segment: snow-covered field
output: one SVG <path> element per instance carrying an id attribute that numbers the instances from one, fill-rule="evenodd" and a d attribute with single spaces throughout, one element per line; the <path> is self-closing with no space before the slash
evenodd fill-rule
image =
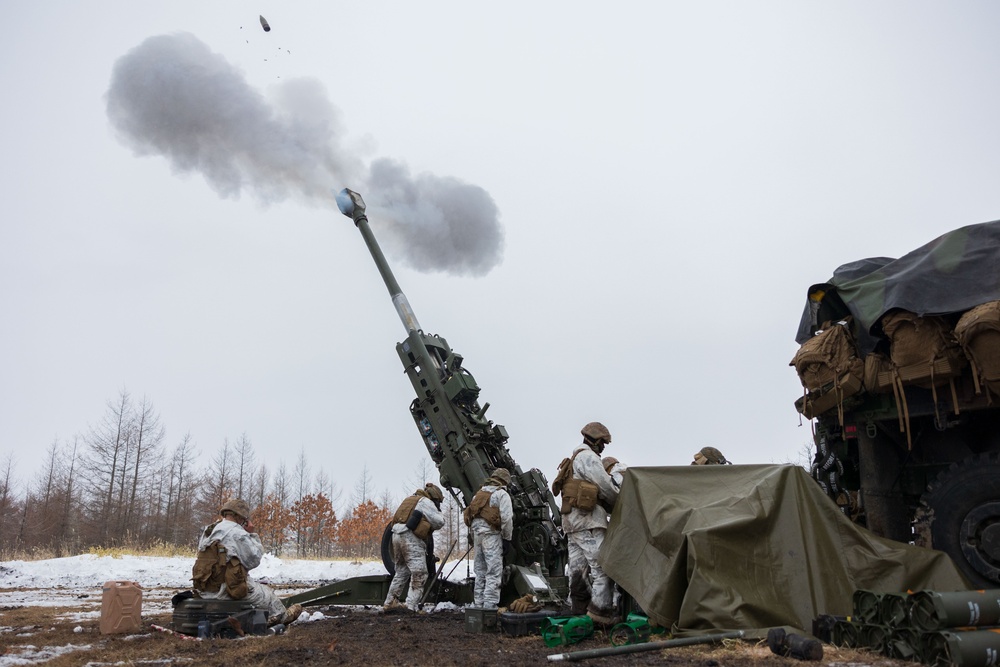
<path id="1" fill-rule="evenodd" d="M 0 609 L 11 605 L 34 606 L 76 606 L 96 617 L 100 607 L 103 584 L 108 581 L 135 581 L 143 590 L 143 610 L 153 614 L 170 612 L 169 601 L 174 592 L 189 589 L 193 559 L 179 557 L 123 556 L 119 557 L 83 555 L 71 557 L 33 561 L 0 561 Z M 386 573 L 381 561 L 356 562 L 282 559 L 266 554 L 260 565 L 252 571 L 251 576 L 262 582 L 282 586 L 281 597 L 332 582 L 352 577 Z M 294 585 L 296 589 L 284 589 L 288 585 Z"/>
<path id="2" fill-rule="evenodd" d="M 112 581 L 137 582 L 142 589 L 142 611 L 144 616 L 171 613 L 171 596 L 179 591 L 190 589 L 193 558 L 173 557 L 80 555 L 72 557 L 32 561 L 0 561 L 0 667 L 41 664 L 63 653 L 89 650 L 89 644 L 46 645 L 46 627 L 34 627 L 27 632 L 4 623 L 4 610 L 26 607 L 52 607 L 55 620 L 70 623 L 97 621 L 100 617 L 104 582 Z M 279 596 L 285 597 L 336 581 L 358 576 L 386 574 L 382 561 L 358 562 L 284 559 L 266 555 L 259 566 L 250 573 L 255 579 L 279 588 Z M 324 613 L 305 611 L 295 623 L 306 623 L 324 620 Z M 455 571 L 455 576 L 466 577 L 466 566 L 460 565 Z M 434 611 L 456 608 L 449 603 L 440 603 Z M 444 573 L 451 571 L 454 564 L 449 564 Z M 82 632 L 83 627 L 76 627 L 75 632 Z"/>

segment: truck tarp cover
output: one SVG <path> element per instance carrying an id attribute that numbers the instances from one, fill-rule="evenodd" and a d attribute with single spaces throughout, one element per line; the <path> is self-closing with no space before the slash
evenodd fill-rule
<path id="1" fill-rule="evenodd" d="M 852 596 L 856 588 L 886 593 L 913 590 L 957 591 L 968 587 L 947 554 L 887 540 L 851 523 L 801 467 L 789 465 L 714 465 L 677 467 L 629 467 L 598 560 L 607 574 L 632 596 L 652 620 L 679 633 L 727 629 L 756 630 L 784 625 L 810 632 L 813 619 L 822 614 L 846 616 L 852 614 Z"/>
<path id="2" fill-rule="evenodd" d="M 942 315 L 962 312 L 982 303 L 1000 299 L 1000 220 L 963 227 L 945 234 L 898 259 L 880 257 L 859 260 L 839 267 L 827 283 L 812 287 L 833 287 L 858 324 L 858 344 L 862 355 L 871 352 L 881 332 L 877 324 L 882 315 L 892 308 L 904 309 L 920 315 Z M 808 301 L 795 340 L 802 345 L 823 322 L 813 323 Z"/>

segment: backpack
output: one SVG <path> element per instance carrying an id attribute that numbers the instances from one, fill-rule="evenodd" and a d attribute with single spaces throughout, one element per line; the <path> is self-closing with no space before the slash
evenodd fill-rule
<path id="1" fill-rule="evenodd" d="M 419 501 L 420 497 L 427 497 L 424 492 L 419 492 L 406 498 L 397 509 L 393 517 L 393 524 L 405 524 L 418 539 L 425 540 L 430 536 L 432 529 L 430 522 L 422 513 L 415 509 Z M 420 516 L 415 527 L 410 528 L 410 523 L 415 514 Z"/>
<path id="2" fill-rule="evenodd" d="M 598 503 L 598 486 L 586 480 L 577 479 L 573 474 L 573 462 L 578 454 L 584 450 L 580 449 L 575 452 L 572 457 L 564 458 L 560 464 L 555 478 L 552 483 L 552 489 L 554 496 L 562 495 L 561 514 L 568 514 L 574 507 L 582 511 L 588 512 L 594 509 Z"/>
<path id="3" fill-rule="evenodd" d="M 864 376 L 864 363 L 858 358 L 856 345 L 850 329 L 852 318 L 848 317 L 838 322 L 826 322 L 818 333 L 803 343 L 789 364 L 795 367 L 804 389 L 803 413 L 810 417 L 836 406 L 841 422 L 843 418 L 843 400 L 863 389 L 861 380 Z M 830 398 L 820 403 L 815 400 L 820 397 Z"/>
<path id="4" fill-rule="evenodd" d="M 198 553 L 192 572 L 193 588 L 197 591 L 202 592 L 219 593 L 224 582 L 228 595 L 233 599 L 238 600 L 244 598 L 248 592 L 247 571 L 236 556 L 229 557 L 225 547 L 220 541 L 216 540 Z"/>
<path id="5" fill-rule="evenodd" d="M 900 430 L 906 433 L 908 449 L 913 447 L 905 385 L 910 384 L 931 389 L 936 421 L 940 421 L 937 387 L 945 384 L 949 385 L 954 411 L 958 414 L 958 400 L 955 379 L 967 363 L 965 356 L 947 320 L 939 316 L 921 316 L 906 310 L 894 309 L 883 315 L 879 322 L 890 345 L 890 357 L 892 364 L 892 388 L 897 406 Z"/>
<path id="6" fill-rule="evenodd" d="M 492 496 L 492 492 L 484 490 L 480 490 L 475 494 L 471 503 L 463 512 L 463 516 L 465 524 L 471 527 L 472 520 L 477 517 L 484 519 L 494 530 L 501 530 L 501 518 L 499 508 L 490 505 L 490 500 Z"/>
<path id="7" fill-rule="evenodd" d="M 991 301 L 974 307 L 962 315 L 955 327 L 954 333 L 959 343 L 971 362 L 977 395 L 981 390 L 981 383 L 986 384 L 990 392 L 1000 396 L 1000 301 Z"/>
<path id="8" fill-rule="evenodd" d="M 850 331 L 851 317 L 836 323 L 826 322 L 820 331 L 802 345 L 789 364 L 795 367 L 804 388 L 809 392 L 821 392 L 829 389 L 829 385 L 838 386 L 844 374 L 849 372 L 858 377 L 863 376 L 863 365 L 857 355 L 854 339 Z"/>
<path id="9" fill-rule="evenodd" d="M 960 372 L 965 364 L 963 352 L 947 320 L 939 316 L 921 316 L 905 310 L 891 310 L 879 320 L 883 331 L 890 344 L 890 358 L 903 382 L 911 382 L 925 388 L 941 385 Z"/>

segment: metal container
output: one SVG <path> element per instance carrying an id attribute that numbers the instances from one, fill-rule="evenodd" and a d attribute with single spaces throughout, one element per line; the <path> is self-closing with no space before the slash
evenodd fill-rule
<path id="1" fill-rule="evenodd" d="M 496 632 L 498 628 L 498 610 L 494 608 L 487 609 L 474 607 L 466 607 L 465 612 L 465 631 L 472 633 Z"/>

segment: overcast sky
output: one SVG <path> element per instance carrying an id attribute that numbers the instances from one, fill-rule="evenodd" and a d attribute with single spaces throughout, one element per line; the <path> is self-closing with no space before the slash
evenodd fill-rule
<path id="1" fill-rule="evenodd" d="M 687 465 L 698 448 L 712 444 L 737 463 L 795 461 L 812 435 L 792 405 L 802 388 L 789 363 L 808 285 L 827 279 L 838 265 L 867 256 L 898 256 L 951 229 L 1000 217 L 1000 52 L 996 40 L 1000 6 L 994 2 L 554 2 L 544 3 L 394 2 L 173 2 L 5 2 L 0 57 L 0 211 L 0 457 L 13 450 L 21 480 L 33 476 L 44 448 L 86 433 L 122 389 L 153 402 L 173 447 L 189 432 L 207 462 L 224 441 L 246 434 L 268 466 L 293 465 L 301 450 L 349 495 L 366 465 L 376 488 L 402 496 L 425 453 L 407 408 L 413 396 L 393 346 L 406 335 L 359 233 L 337 210 L 329 191 L 351 186 L 375 204 L 370 221 L 424 330 L 445 337 L 478 381 L 491 418 L 511 432 L 510 451 L 523 469 L 540 468 L 550 480 L 589 420 L 605 422 L 614 438 L 607 451 L 630 465 Z"/>

